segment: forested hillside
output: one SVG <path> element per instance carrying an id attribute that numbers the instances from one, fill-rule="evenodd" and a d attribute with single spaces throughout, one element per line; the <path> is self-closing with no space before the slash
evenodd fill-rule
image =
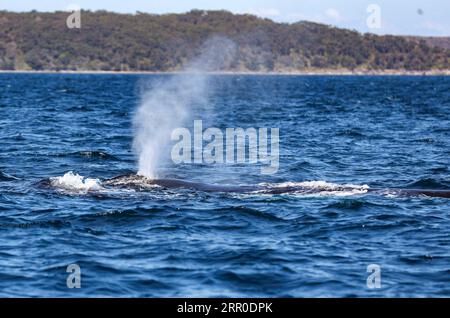
<path id="1" fill-rule="evenodd" d="M 43 13 L 39 12 L 19 13 L 0 11 L 0 70 L 88 70 L 121 71 L 165 71 L 178 70 L 189 60 L 197 55 L 203 42 L 213 36 L 218 35 L 231 39 L 236 45 L 236 52 L 232 61 L 222 67 L 229 71 L 276 72 L 280 71 L 329 70 L 450 70 L 450 50 L 444 45 L 432 45 L 432 40 L 394 36 L 378 36 L 371 34 L 362 34 L 352 31 L 309 22 L 301 22 L 290 24 L 277 23 L 250 15 L 237 15 L 224 11 L 205 11 L 195 10 L 184 14 L 153 15 L 141 13 L 131 14 L 120 14 L 103 11 L 81 13 L 81 29 L 70 29 L 65 25 L 69 12 Z M 448 43 L 445 39 L 437 42 Z"/>

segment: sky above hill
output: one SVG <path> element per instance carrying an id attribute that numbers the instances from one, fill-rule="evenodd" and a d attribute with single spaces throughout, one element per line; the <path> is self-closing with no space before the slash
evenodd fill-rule
<path id="1" fill-rule="evenodd" d="M 45 11 L 67 10 L 71 5 L 76 5 L 82 9 L 91 10 L 105 10 L 126 13 L 133 13 L 137 11 L 160 14 L 167 13 L 182 13 L 192 9 L 215 10 L 223 9 L 236 13 L 248 13 L 267 18 L 279 22 L 286 22 L 290 23 L 305 20 L 323 23 L 345 28 L 355 29 L 361 32 L 370 32 L 380 34 L 439 36 L 450 36 L 450 1 L 446 0 L 317 0 L 177 0 L 129 0 L 125 1 L 111 0 L 98 0 L 94 1 L 86 0 L 42 0 L 38 1 L 26 0 L 0 0 L 0 10 L 19 11 L 28 11 L 32 10 Z"/>

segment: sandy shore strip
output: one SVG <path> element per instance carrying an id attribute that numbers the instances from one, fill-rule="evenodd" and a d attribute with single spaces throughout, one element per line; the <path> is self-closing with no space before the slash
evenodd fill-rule
<path id="1" fill-rule="evenodd" d="M 410 71 L 400 70 L 368 70 L 357 70 L 353 71 L 349 70 L 317 70 L 295 71 L 265 72 L 230 71 L 204 72 L 213 75 L 265 75 L 306 76 L 311 75 L 328 76 L 353 76 L 357 75 L 366 76 L 450 76 L 450 69 L 447 70 Z M 182 71 L 111 71 L 89 70 L 39 70 L 0 70 L 0 73 L 5 73 L 44 74 L 122 74 L 151 75 L 178 74 L 187 73 Z"/>

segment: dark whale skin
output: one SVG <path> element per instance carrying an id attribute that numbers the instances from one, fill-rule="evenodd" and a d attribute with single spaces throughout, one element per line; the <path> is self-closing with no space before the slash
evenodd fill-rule
<path id="1" fill-rule="evenodd" d="M 137 175 L 124 175 L 103 181 L 102 184 L 108 186 L 127 188 L 131 187 L 144 188 L 154 186 L 159 186 L 165 188 L 183 188 L 209 192 L 235 192 L 237 193 L 259 191 L 260 187 L 256 186 L 238 186 L 216 185 L 207 184 L 198 182 L 194 182 L 176 179 L 149 179 L 145 177 Z"/>
<path id="2" fill-rule="evenodd" d="M 257 192 L 267 194 L 279 194 L 296 192 L 297 193 L 312 194 L 324 191 L 321 189 L 314 189 L 298 186 L 272 187 L 274 186 L 251 185 L 235 186 L 211 184 L 174 179 L 149 179 L 145 177 L 133 174 L 116 177 L 103 181 L 103 185 L 112 187 L 146 189 L 154 186 L 158 186 L 169 189 L 176 188 L 182 188 L 208 192 L 250 193 Z M 404 189 L 400 188 L 384 189 L 370 188 L 366 190 L 368 193 L 384 195 L 389 194 L 400 196 L 421 196 L 443 198 L 450 198 L 450 190 L 420 189 Z M 332 191 L 346 191 L 355 189 L 342 186 L 342 188 L 335 189 Z"/>

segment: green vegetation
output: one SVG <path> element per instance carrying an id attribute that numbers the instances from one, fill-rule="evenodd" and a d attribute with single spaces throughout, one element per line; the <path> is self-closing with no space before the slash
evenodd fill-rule
<path id="1" fill-rule="evenodd" d="M 378 36 L 307 22 L 288 24 L 277 23 L 250 15 L 237 15 L 224 11 L 206 11 L 194 10 L 185 14 L 152 15 L 138 12 L 134 15 L 113 13 L 104 11 L 83 11 L 81 15 L 82 29 L 70 29 L 66 27 L 67 12 L 45 13 L 38 12 L 18 13 L 0 11 L 0 70 L 93 70 L 116 71 L 165 71 L 178 70 L 189 60 L 197 55 L 203 42 L 214 35 L 224 36 L 234 41 L 238 48 L 232 62 L 226 65 L 226 71 L 276 71 L 335 70 L 400 70 L 417 71 L 450 69 L 450 51 L 445 40 L 434 42 L 424 38 L 392 36 Z"/>

